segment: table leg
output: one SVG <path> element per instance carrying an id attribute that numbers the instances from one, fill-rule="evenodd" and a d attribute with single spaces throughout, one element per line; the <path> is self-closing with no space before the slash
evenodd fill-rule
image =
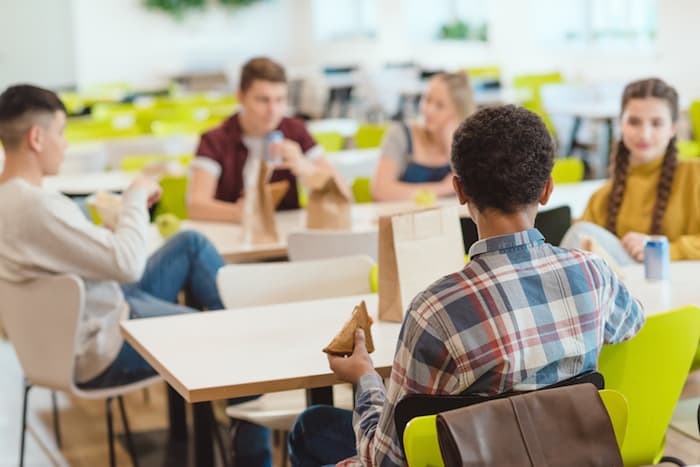
<path id="1" fill-rule="evenodd" d="M 603 170 L 606 171 L 608 167 L 610 159 L 611 154 L 614 146 L 614 142 L 613 137 L 614 139 L 613 129 L 614 123 L 613 119 L 609 118 L 605 120 L 607 132 L 608 151 L 604 158 L 604 165 Z"/>
<path id="2" fill-rule="evenodd" d="M 565 152 L 564 157 L 571 157 L 576 146 L 577 139 L 576 141 L 577 134 L 580 128 L 582 121 L 581 117 L 577 116 L 574 118 L 574 122 L 572 128 L 566 153 Z"/>
<path id="3" fill-rule="evenodd" d="M 168 397 L 169 429 L 169 436 L 171 440 L 178 440 L 176 441 L 186 440 L 188 435 L 187 430 L 185 403 L 184 399 L 169 385 L 167 385 Z"/>
<path id="4" fill-rule="evenodd" d="M 324 405 L 333 405 L 333 390 L 332 386 L 326 386 L 328 387 L 323 387 L 307 389 L 306 392 L 307 406 L 323 404 Z"/>
<path id="5" fill-rule="evenodd" d="M 212 432 L 211 419 L 212 421 L 212 406 L 210 402 L 200 402 L 192 404 L 193 414 L 193 423 L 195 450 L 195 458 L 197 467 L 208 467 L 214 465 L 214 458 Z"/>

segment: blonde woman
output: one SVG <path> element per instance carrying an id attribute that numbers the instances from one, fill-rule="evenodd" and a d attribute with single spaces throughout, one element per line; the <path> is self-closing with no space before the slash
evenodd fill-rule
<path id="1" fill-rule="evenodd" d="M 412 200 L 418 190 L 428 190 L 439 196 L 449 196 L 454 194 L 451 178 L 450 156 L 453 134 L 460 123 L 475 110 L 475 106 L 468 78 L 466 73 L 442 73 L 435 75 L 430 81 L 421 107 L 422 123 L 416 124 L 398 123 L 389 128 L 382 143 L 381 155 L 372 182 L 372 195 L 376 201 Z"/>

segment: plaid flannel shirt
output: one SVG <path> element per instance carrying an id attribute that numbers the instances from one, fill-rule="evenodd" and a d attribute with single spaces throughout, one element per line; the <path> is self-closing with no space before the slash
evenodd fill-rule
<path id="1" fill-rule="evenodd" d="M 358 456 L 344 461 L 338 465 L 393 466 L 406 464 L 394 427 L 394 410 L 398 401 L 407 394 L 459 394 L 468 389 L 472 393 L 491 395 L 511 390 L 533 390 L 596 368 L 602 343 L 616 343 L 633 337 L 642 326 L 645 318 L 642 308 L 601 258 L 582 251 L 561 249 L 545 243 L 539 231 L 531 229 L 519 233 L 480 240 L 469 249 L 471 261 L 460 271 L 440 279 L 414 299 L 405 315 L 387 390 L 376 373 L 364 376 L 358 385 L 353 423 L 357 442 Z"/>

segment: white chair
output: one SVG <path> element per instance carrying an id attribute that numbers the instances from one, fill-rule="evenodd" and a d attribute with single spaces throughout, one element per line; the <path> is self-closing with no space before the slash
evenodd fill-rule
<path id="1" fill-rule="evenodd" d="M 287 238 L 288 248 L 288 256 L 290 261 L 299 261 L 355 255 L 369 255 L 376 263 L 378 255 L 378 230 L 370 231 L 303 231 L 290 233 Z"/>
<path id="2" fill-rule="evenodd" d="M 85 390 L 76 386 L 74 379 L 74 367 L 77 342 L 77 326 L 84 312 L 84 285 L 81 279 L 74 275 L 53 275 L 22 283 L 11 283 L 0 279 L 0 317 L 16 353 L 25 376 L 19 466 L 23 465 L 29 390 L 36 385 L 69 393 L 84 399 L 105 399 L 107 420 L 110 465 L 115 466 L 114 438 L 111 403 L 112 399 L 117 398 L 126 437 L 127 445 L 133 464 L 138 465 L 122 397 L 125 393 L 143 388 L 162 380 L 158 375 L 131 384 L 110 388 Z M 54 426 L 57 442 L 60 448 L 60 437 L 54 398 Z"/>
<path id="3" fill-rule="evenodd" d="M 371 293 L 369 275 L 374 262 L 367 256 L 347 256 L 338 258 L 308 261 L 228 265 L 220 269 L 217 278 L 217 284 L 222 302 L 228 310 L 248 306 L 284 303 L 306 300 Z M 286 438 L 296 418 L 306 407 L 306 396 L 304 390 L 295 390 L 263 395 L 255 400 L 227 407 L 226 412 L 229 417 L 268 427 L 278 434 L 282 433 L 282 465 L 286 465 Z M 354 397 L 349 385 L 335 386 L 335 406 L 352 408 Z"/>
<path id="4" fill-rule="evenodd" d="M 309 261 L 241 264 L 226 265 L 220 269 L 217 275 L 217 286 L 222 303 L 228 309 L 310 300 L 371 293 L 369 278 L 370 271 L 374 263 L 368 256 L 346 256 L 335 258 Z"/>

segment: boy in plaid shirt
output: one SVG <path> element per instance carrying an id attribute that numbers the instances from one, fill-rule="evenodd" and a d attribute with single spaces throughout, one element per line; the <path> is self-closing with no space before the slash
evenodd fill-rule
<path id="1" fill-rule="evenodd" d="M 388 387 L 384 386 L 366 350 L 362 331 L 357 332 L 354 353 L 348 358 L 329 356 L 330 367 L 341 379 L 357 385 L 356 406 L 354 412 L 327 406 L 311 407 L 298 418 L 289 440 L 291 459 L 295 466 L 315 466 L 340 462 L 340 465 L 397 466 L 406 464 L 394 424 L 394 408 L 400 399 L 410 393 L 445 394 L 473 393 L 491 395 L 512 390 L 534 390 L 596 368 L 598 356 L 603 343 L 615 343 L 634 337 L 645 321 L 641 307 L 602 259 L 585 252 L 558 248 L 546 243 L 533 224 L 539 204 L 546 205 L 554 186 L 551 176 L 554 154 L 553 142 L 540 117 L 522 108 L 507 106 L 483 109 L 468 119 L 456 130 L 452 150 L 452 162 L 455 172 L 454 187 L 461 204 L 467 204 L 481 238 L 469 250 L 471 260 L 462 270 L 439 279 L 413 299 L 404 319 Z"/>

